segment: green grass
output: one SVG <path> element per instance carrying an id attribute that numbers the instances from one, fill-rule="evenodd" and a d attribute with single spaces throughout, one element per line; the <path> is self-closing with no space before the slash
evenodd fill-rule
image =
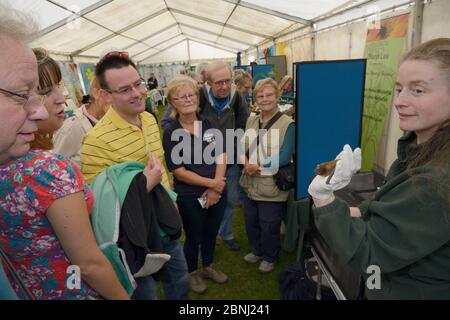
<path id="1" fill-rule="evenodd" d="M 263 274 L 258 271 L 258 263 L 254 264 L 246 263 L 242 258 L 252 250 L 247 240 L 242 207 L 237 207 L 234 213 L 233 220 L 233 230 L 235 238 L 241 245 L 241 251 L 231 251 L 218 237 L 216 245 L 215 257 L 214 261 L 229 278 L 228 282 L 224 284 L 217 284 L 209 280 L 205 280 L 208 288 L 207 292 L 201 295 L 195 293 L 191 291 L 189 296 L 193 300 L 275 300 L 280 298 L 277 276 L 282 271 L 290 264 L 295 261 L 295 253 L 288 253 L 282 250 L 280 253 L 280 260 L 276 265 L 275 270 L 267 274 Z M 160 121 L 166 109 L 166 106 L 158 106 L 158 121 Z M 158 291 L 158 296 L 162 299 L 164 295 L 160 284 Z M 180 241 L 184 243 L 184 236 Z M 280 242 L 283 243 L 283 236 Z"/>
<path id="2" fill-rule="evenodd" d="M 252 247 L 248 244 L 243 215 L 243 211 L 240 207 L 234 211 L 233 222 L 233 229 L 234 235 L 241 245 L 241 251 L 231 251 L 221 240 L 217 240 L 215 256 L 215 262 L 229 278 L 228 282 L 224 284 L 216 284 L 209 280 L 205 280 L 208 287 L 207 293 L 200 295 L 191 291 L 191 300 L 269 300 L 280 299 L 277 277 L 282 270 L 295 260 L 295 254 L 291 253 L 287 253 L 281 250 L 280 255 L 280 260 L 276 265 L 275 270 L 267 274 L 259 273 L 258 268 L 259 264 L 249 264 L 243 260 L 244 255 L 250 252 Z"/>
<path id="3" fill-rule="evenodd" d="M 243 259 L 244 255 L 250 252 L 251 248 L 247 239 L 245 228 L 242 208 L 238 207 L 234 212 L 233 221 L 233 230 L 235 238 L 241 245 L 241 251 L 233 251 L 227 248 L 225 244 L 218 238 L 217 241 L 214 261 L 229 278 L 228 282 L 224 284 L 217 284 L 209 280 L 205 280 L 208 289 L 206 293 L 199 295 L 190 290 L 190 300 L 276 300 L 280 298 L 277 278 L 278 274 L 295 261 L 295 254 L 286 252 L 281 249 L 279 262 L 275 265 L 275 270 L 267 274 L 263 274 L 258 271 L 258 263 L 254 264 L 246 263 Z M 159 298 L 163 299 L 163 291 L 160 284 L 158 291 Z M 184 236 L 180 241 L 184 243 Z M 281 242 L 283 241 L 283 236 Z"/>

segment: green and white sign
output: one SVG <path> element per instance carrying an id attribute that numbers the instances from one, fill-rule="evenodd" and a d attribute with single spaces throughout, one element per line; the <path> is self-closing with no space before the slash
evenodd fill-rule
<path id="1" fill-rule="evenodd" d="M 362 172 L 367 172 L 372 170 L 376 155 L 380 142 L 386 117 L 392 104 L 394 88 L 399 61 L 402 53 L 405 41 L 405 36 L 407 27 L 408 15 L 404 15 L 381 21 L 381 26 L 379 30 L 375 29 L 368 32 L 365 53 L 367 64 L 365 86 L 365 98 L 363 116 L 362 139 Z"/>

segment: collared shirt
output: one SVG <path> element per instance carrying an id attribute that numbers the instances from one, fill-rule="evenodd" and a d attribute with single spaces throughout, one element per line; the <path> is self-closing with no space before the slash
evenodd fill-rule
<path id="1" fill-rule="evenodd" d="M 178 119 L 169 124 L 163 135 L 163 145 L 166 152 L 166 162 L 168 170 L 173 171 L 179 168 L 184 168 L 202 177 L 214 179 L 216 171 L 216 161 L 207 160 L 208 156 L 214 159 L 225 151 L 226 146 L 222 138 L 218 138 L 213 130 L 215 126 L 208 120 L 200 119 L 198 121 L 199 131 L 198 135 L 193 135 L 183 128 Z M 205 187 L 192 185 L 183 181 L 179 180 L 174 176 L 174 191 L 179 195 L 194 195 L 200 197 L 207 188 Z M 180 149 L 172 155 L 173 151 L 177 150 L 180 143 L 187 143 L 190 147 Z M 183 130 L 186 135 L 177 137 L 173 133 L 179 130 Z"/>
<path id="2" fill-rule="evenodd" d="M 161 162 L 163 174 L 162 183 L 169 187 L 167 174 L 164 165 L 164 153 L 158 125 L 155 118 L 147 112 L 143 112 L 139 114 L 142 129 L 126 121 L 111 107 L 106 114 L 88 134 L 84 137 L 81 152 L 81 170 L 85 179 L 88 183 L 92 182 L 95 176 L 110 166 L 127 161 L 135 161 L 147 164 L 150 152 Z"/>
<path id="3" fill-rule="evenodd" d="M 60 154 L 67 156 L 71 160 L 80 168 L 80 150 L 82 146 L 82 141 L 84 136 L 87 132 L 91 131 L 93 127 L 92 123 L 96 123 L 99 121 L 88 114 L 85 108 L 85 105 L 83 105 L 75 111 L 74 116 L 65 120 L 61 128 L 53 135 L 54 152 Z"/>

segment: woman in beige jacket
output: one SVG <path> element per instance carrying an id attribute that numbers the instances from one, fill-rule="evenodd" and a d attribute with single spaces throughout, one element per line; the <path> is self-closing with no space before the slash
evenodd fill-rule
<path id="1" fill-rule="evenodd" d="M 247 194 L 244 204 L 244 212 L 246 228 L 249 241 L 253 251 L 245 256 L 244 260 L 249 263 L 256 263 L 260 260 L 259 271 L 264 272 L 269 272 L 273 270 L 280 251 L 280 227 L 288 191 L 280 191 L 274 181 L 273 175 L 277 172 L 278 168 L 287 165 L 291 160 L 294 147 L 294 123 L 289 116 L 281 115 L 270 127 L 265 134 L 261 136 L 256 151 L 252 147 L 257 135 L 252 133 L 257 133 L 259 129 L 263 129 L 273 117 L 278 116 L 279 111 L 277 103 L 280 93 L 277 83 L 273 79 L 268 78 L 258 81 L 254 90 L 255 101 L 261 111 L 259 115 L 248 118 L 246 126 L 246 136 L 251 137 L 243 150 L 250 149 L 248 155 L 244 155 L 241 159 L 244 164 L 244 168 L 240 182 Z"/>

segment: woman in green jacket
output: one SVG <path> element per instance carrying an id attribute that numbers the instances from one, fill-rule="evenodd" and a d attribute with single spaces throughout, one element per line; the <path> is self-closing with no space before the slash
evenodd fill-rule
<path id="1" fill-rule="evenodd" d="M 442 38 L 429 41 L 411 50 L 402 60 L 397 76 L 394 104 L 400 119 L 400 129 L 408 133 L 398 141 L 398 157 L 392 165 L 387 175 L 385 184 L 376 192 L 373 199 L 362 203 L 359 208 L 350 208 L 342 201 L 334 196 L 333 192 L 346 186 L 355 172 L 360 169 L 361 157 L 359 148 L 353 151 L 347 145 L 338 157 L 335 173 L 327 185 L 327 177 L 316 176 L 308 188 L 314 202 L 313 211 L 316 225 L 324 239 L 345 265 L 362 274 L 365 279 L 372 275 L 368 270 L 380 270 L 379 285 L 365 286 L 365 292 L 367 299 L 450 299 L 450 178 L 450 38 Z"/>

